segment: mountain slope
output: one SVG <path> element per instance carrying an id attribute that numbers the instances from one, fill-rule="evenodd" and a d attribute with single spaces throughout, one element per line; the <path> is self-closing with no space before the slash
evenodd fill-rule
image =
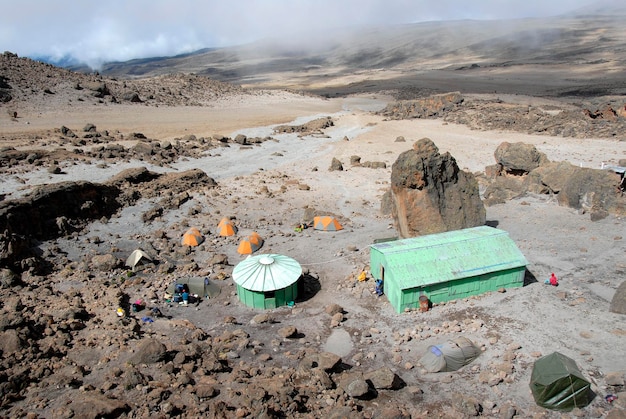
<path id="1" fill-rule="evenodd" d="M 432 22 L 386 27 L 373 27 L 339 31 L 311 37 L 307 42 L 267 40 L 244 46 L 220 49 L 207 49 L 184 55 L 105 64 L 101 74 L 119 77 L 144 77 L 178 72 L 209 76 L 214 79 L 247 86 L 302 89 L 324 94 L 339 94 L 348 90 L 367 90 L 368 83 L 384 89 L 397 87 L 439 91 L 436 80 L 457 80 L 462 90 L 481 92 L 494 91 L 486 79 L 492 79 L 499 83 L 507 79 L 512 80 L 511 93 L 519 91 L 516 81 L 522 86 L 534 84 L 527 93 L 557 96 L 585 88 L 604 94 L 612 93 L 624 76 L 622 70 L 626 63 L 626 10 L 620 8 L 614 14 L 593 9 L 591 14 L 580 13 L 549 19 L 525 19 L 506 21 L 462 21 Z M 550 75 L 543 81 L 535 78 L 542 73 Z M 552 80 L 553 75 L 561 78 L 556 84 Z"/>

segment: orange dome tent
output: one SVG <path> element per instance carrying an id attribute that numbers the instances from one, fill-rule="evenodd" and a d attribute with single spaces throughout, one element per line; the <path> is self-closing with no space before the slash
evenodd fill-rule
<path id="1" fill-rule="evenodd" d="M 248 255 L 253 253 L 260 249 L 264 242 L 262 238 L 258 234 L 254 232 L 250 236 L 243 239 L 240 242 L 237 250 L 239 254 Z"/>
<path id="2" fill-rule="evenodd" d="M 333 217 L 329 216 L 315 216 L 314 219 L 313 228 L 317 230 L 330 231 L 336 231 L 344 229 L 339 222 Z"/>
<path id="3" fill-rule="evenodd" d="M 237 229 L 229 218 L 223 218 L 218 225 L 217 229 L 217 233 L 221 236 L 232 236 L 236 234 L 237 233 Z"/>
<path id="4" fill-rule="evenodd" d="M 264 242 L 260 235 L 258 233 L 254 232 L 252 232 L 249 236 L 248 238 L 252 244 L 258 245 L 260 247 L 263 243 Z"/>
<path id="5" fill-rule="evenodd" d="M 184 233 L 181 243 L 183 245 L 195 247 L 202 243 L 205 240 L 202 234 L 197 228 L 193 227 Z"/>

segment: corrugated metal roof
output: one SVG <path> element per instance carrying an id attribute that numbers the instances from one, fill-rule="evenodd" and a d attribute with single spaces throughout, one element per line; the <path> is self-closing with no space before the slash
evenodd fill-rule
<path id="1" fill-rule="evenodd" d="M 285 288 L 297 281 L 302 273 L 301 265 L 294 259 L 287 256 L 276 254 L 262 254 L 254 256 L 250 256 L 236 265 L 233 271 L 232 275 L 234 282 L 246 289 L 253 291 L 273 291 Z"/>
<path id="2" fill-rule="evenodd" d="M 401 289 L 405 289 L 434 284 L 498 271 L 526 266 L 528 262 L 506 231 L 484 226 L 471 228 L 370 245 L 370 247 L 384 255 L 386 271 L 392 270 L 394 279 Z"/>

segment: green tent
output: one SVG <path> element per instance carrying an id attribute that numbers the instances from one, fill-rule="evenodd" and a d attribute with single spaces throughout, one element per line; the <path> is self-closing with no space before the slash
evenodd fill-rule
<path id="1" fill-rule="evenodd" d="M 174 295 L 176 289 L 176 285 L 181 285 L 185 284 L 188 286 L 190 294 L 194 295 L 198 295 L 199 298 L 212 298 L 220 294 L 221 290 L 220 286 L 213 283 L 207 278 L 201 277 L 189 277 L 187 278 L 180 278 L 173 282 L 168 286 L 167 291 L 170 295 Z"/>
<path id="2" fill-rule="evenodd" d="M 554 352 L 535 361 L 531 376 L 530 387 L 535 401 L 538 405 L 551 410 L 569 411 L 575 408 L 581 408 L 587 406 L 592 400 L 594 395 L 590 388 L 590 382 L 583 377 L 574 360 L 558 352 Z"/>

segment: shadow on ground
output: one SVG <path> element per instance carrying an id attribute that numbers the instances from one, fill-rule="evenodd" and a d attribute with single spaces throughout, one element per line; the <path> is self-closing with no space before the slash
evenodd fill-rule
<path id="1" fill-rule="evenodd" d="M 309 274 L 303 274 L 299 281 L 298 288 L 298 297 L 296 302 L 303 302 L 308 300 L 314 297 L 321 289 L 321 284 L 319 279 Z"/>

